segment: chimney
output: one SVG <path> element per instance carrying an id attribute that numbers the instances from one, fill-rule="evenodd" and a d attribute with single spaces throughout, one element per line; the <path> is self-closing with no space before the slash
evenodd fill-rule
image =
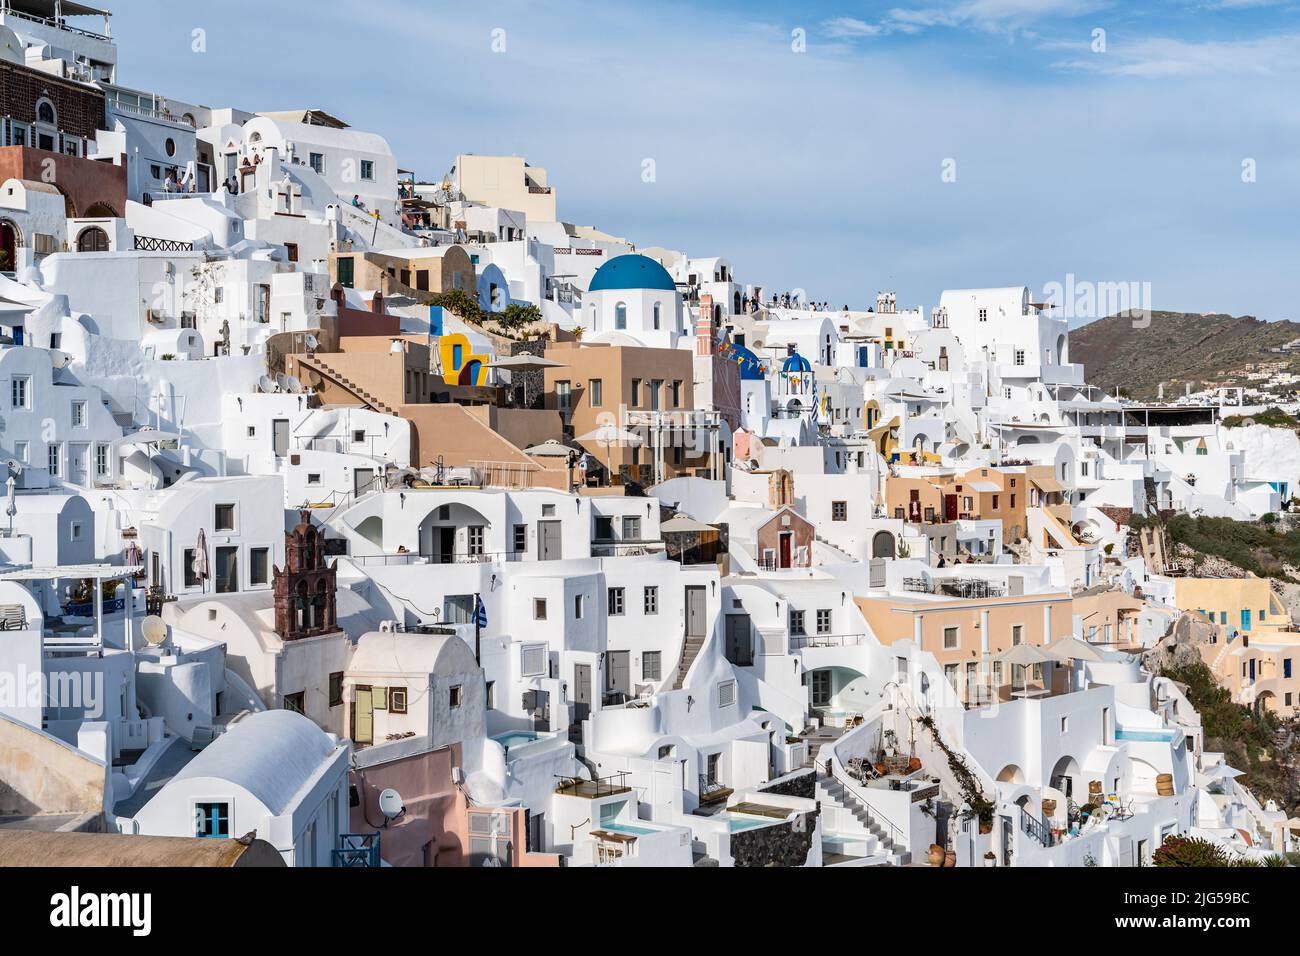
<path id="1" fill-rule="evenodd" d="M 700 357 L 707 357 L 713 355 L 714 351 L 713 320 L 713 297 L 709 295 L 701 295 L 695 332 L 695 354 Z"/>

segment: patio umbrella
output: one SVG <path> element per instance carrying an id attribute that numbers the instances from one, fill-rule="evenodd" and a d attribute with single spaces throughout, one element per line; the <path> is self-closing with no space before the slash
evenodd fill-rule
<path id="1" fill-rule="evenodd" d="M 546 457 L 565 458 L 572 454 L 576 454 L 577 450 L 569 447 L 556 440 L 552 439 L 541 444 L 524 449 L 525 454 L 537 457 Z"/>
<path id="2" fill-rule="evenodd" d="M 124 554 L 124 559 L 126 567 L 131 568 L 137 568 L 143 566 L 143 554 L 139 546 L 135 541 L 131 541 L 126 548 Z"/>
<path id="3" fill-rule="evenodd" d="M 1048 653 L 1061 660 L 1075 661 L 1100 662 L 1104 660 L 1102 654 L 1094 647 L 1073 637 L 1070 637 L 1049 645 L 1046 649 Z"/>
<path id="4" fill-rule="evenodd" d="M 568 367 L 563 363 L 543 357 L 528 354 L 524 354 L 501 359 L 490 363 L 487 367 L 509 371 L 529 371 Z"/>
<path id="5" fill-rule="evenodd" d="M 580 443 L 592 442 L 604 447 L 607 451 L 605 466 L 607 472 L 612 473 L 612 447 L 617 446 L 641 447 L 645 441 L 639 436 L 629 431 L 612 424 L 607 424 L 599 427 L 595 430 L 577 439 Z"/>
<path id="6" fill-rule="evenodd" d="M 1026 644 L 1016 645 L 992 659 L 996 661 L 1026 668 L 1039 664 L 1053 664 L 1057 662 L 1056 658 L 1037 646 Z M 1029 671 L 1025 669 L 1024 692 L 1027 696 L 1028 689 Z"/>
<path id="7" fill-rule="evenodd" d="M 193 569 L 196 578 L 202 585 L 209 577 L 209 568 L 206 537 L 205 531 L 201 528 L 198 533 Z"/>
<path id="8" fill-rule="evenodd" d="M 714 527 L 684 515 L 679 515 L 660 525 L 661 533 L 697 533 L 715 531 Z"/>
<path id="9" fill-rule="evenodd" d="M 1212 780 L 1223 780 L 1232 779 L 1244 775 L 1244 772 L 1236 769 L 1224 764 L 1220 764 L 1204 772 L 1205 776 Z"/>

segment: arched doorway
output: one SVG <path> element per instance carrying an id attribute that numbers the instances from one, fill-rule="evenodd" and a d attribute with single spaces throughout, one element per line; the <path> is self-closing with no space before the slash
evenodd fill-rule
<path id="1" fill-rule="evenodd" d="M 1071 799 L 1083 790 L 1083 784 L 1080 767 L 1074 758 L 1068 755 L 1060 758 L 1055 764 L 1050 779 L 1050 786 L 1064 794 L 1067 799 Z"/>
<path id="2" fill-rule="evenodd" d="M 9 220 L 1 220 L 0 225 L 0 271 L 14 272 L 17 267 L 17 251 L 21 244 L 21 234 L 16 224 Z"/>
<path id="3" fill-rule="evenodd" d="M 872 548 L 872 558 L 894 559 L 897 553 L 896 540 L 893 534 L 886 532 L 878 532 L 873 539 Z"/>
<path id="4" fill-rule="evenodd" d="M 77 240 L 77 248 L 79 252 L 88 253 L 98 253 L 110 251 L 110 241 L 106 231 L 98 227 L 90 227 L 80 233 Z"/>

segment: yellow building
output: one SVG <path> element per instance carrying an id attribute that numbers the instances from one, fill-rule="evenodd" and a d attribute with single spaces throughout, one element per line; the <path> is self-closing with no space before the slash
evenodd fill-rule
<path id="1" fill-rule="evenodd" d="M 1282 719 L 1300 714 L 1300 633 L 1291 622 L 1289 615 L 1266 579 L 1251 577 L 1243 579 L 1211 579 L 1189 578 L 1176 580 L 1175 599 L 1180 610 L 1202 614 L 1217 628 L 1212 643 L 1202 647 L 1202 656 L 1220 684 L 1229 690 L 1235 702 L 1277 713 Z"/>

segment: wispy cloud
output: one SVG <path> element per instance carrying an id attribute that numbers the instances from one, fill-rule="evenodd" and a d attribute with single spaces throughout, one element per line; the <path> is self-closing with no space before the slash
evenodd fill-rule
<path id="1" fill-rule="evenodd" d="M 1300 71 L 1300 34 L 1286 34 L 1234 41 L 1189 41 L 1167 37 L 1152 37 L 1128 44 L 1111 44 L 1104 54 L 1085 54 L 1057 62 L 1058 68 L 1117 76 L 1156 78 L 1234 75 L 1280 76 Z"/>
<path id="2" fill-rule="evenodd" d="M 1109 7 L 1109 0 L 957 0 L 918 7 L 894 7 L 875 23 L 848 16 L 837 17 L 824 22 L 823 26 L 831 36 L 841 39 L 869 38 L 891 34 L 915 34 L 932 28 L 964 29 L 993 33 L 1021 31 L 1043 21 L 1073 19 Z M 1224 0 L 1224 2 L 1269 2 L 1269 0 Z"/>

